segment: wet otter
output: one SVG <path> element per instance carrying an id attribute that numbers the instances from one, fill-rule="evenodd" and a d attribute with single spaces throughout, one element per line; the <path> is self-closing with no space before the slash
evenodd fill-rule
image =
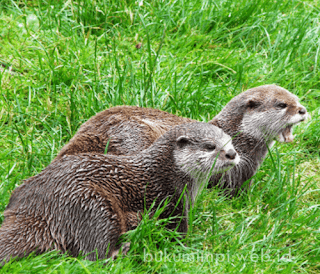
<path id="1" fill-rule="evenodd" d="M 166 218 L 172 216 L 180 217 L 170 223 L 168 228 L 172 229 L 176 228 L 181 232 L 186 233 L 188 229 L 187 219 L 190 200 L 194 201 L 202 185 L 210 176 L 211 172 L 216 173 L 223 172 L 239 163 L 239 157 L 231 143 L 231 137 L 227 135 L 220 129 L 212 125 L 198 122 L 178 126 L 161 136 L 152 146 L 138 154 L 130 156 L 120 156 L 97 154 L 82 154 L 65 156 L 53 162 L 39 174 L 26 180 L 21 186 L 14 190 L 4 214 L 5 218 L 0 230 L 0 261 L 8 261 L 10 257 L 21 257 L 26 256 L 32 252 L 42 253 L 51 249 L 57 249 L 68 253 L 73 256 L 78 256 L 80 252 L 86 255 L 86 259 L 95 260 L 97 253 L 99 259 L 117 255 L 119 248 L 117 244 L 120 235 L 131 229 L 135 228 L 139 222 L 139 215 L 149 208 L 155 200 L 155 209 L 167 199 L 168 203 L 160 218 Z"/>
<path id="2" fill-rule="evenodd" d="M 230 136 L 234 137 L 232 143 L 241 157 L 241 163 L 224 175 L 216 175 L 211 177 L 211 185 L 219 184 L 232 195 L 236 193 L 246 181 L 254 175 L 265 157 L 268 149 L 272 147 L 275 139 L 281 142 L 288 142 L 293 141 L 292 126 L 306 119 L 307 111 L 299 102 L 298 97 L 281 87 L 274 85 L 265 85 L 250 89 L 233 98 L 210 123 L 219 127 Z M 176 125 L 184 123 L 193 122 L 193 120 L 176 116 L 159 110 L 145 108 L 122 106 L 102 111 L 81 126 L 79 130 L 69 143 L 62 148 L 56 159 L 60 159 L 63 155 L 94 151 L 103 154 L 107 143 L 110 139 L 108 154 L 123 155 L 134 154 L 151 145 L 161 135 Z"/>

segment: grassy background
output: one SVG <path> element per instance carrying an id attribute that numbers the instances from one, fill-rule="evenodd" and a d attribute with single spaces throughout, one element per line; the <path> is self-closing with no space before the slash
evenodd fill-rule
<path id="1" fill-rule="evenodd" d="M 110 107 L 123 104 L 157 108 L 179 115 L 205 121 L 213 118 L 233 96 L 251 87 L 274 83 L 284 87 L 299 96 L 311 114 L 313 119 L 295 128 L 296 138 L 293 144 L 278 144 L 265 161 L 255 177 L 253 186 L 247 195 L 229 200 L 218 195 L 218 190 L 204 191 L 190 215 L 190 232 L 186 238 L 186 245 L 172 240 L 176 235 L 165 230 L 162 222 L 144 219 L 140 227 L 126 236 L 132 243 L 129 255 L 104 265 L 104 261 L 92 262 L 52 252 L 6 264 L 0 271 L 6 273 L 96 273 L 105 271 L 117 273 L 132 272 L 168 273 L 179 272 L 202 273 L 206 272 L 221 273 L 320 273 L 319 153 L 320 145 L 320 83 L 319 56 L 320 44 L 319 1 L 281 0 L 277 1 L 189 0 L 160 1 L 88 0 L 79 1 L 33 0 L 0 0 L 0 223 L 12 190 L 25 179 L 36 174 L 48 165 L 62 147 L 75 133 L 80 125 L 96 113 Z M 161 259 L 161 252 L 168 256 Z"/>

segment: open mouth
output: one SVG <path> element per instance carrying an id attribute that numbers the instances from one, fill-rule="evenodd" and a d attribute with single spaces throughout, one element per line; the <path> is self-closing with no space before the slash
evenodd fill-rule
<path id="1" fill-rule="evenodd" d="M 280 142 L 284 142 L 288 143 L 293 141 L 294 139 L 294 135 L 292 134 L 292 130 L 293 124 L 290 124 L 281 131 L 278 137 L 278 141 Z"/>
<path id="2" fill-rule="evenodd" d="M 279 142 L 284 142 L 288 143 L 293 141 L 295 136 L 292 133 L 293 130 L 292 129 L 294 125 L 299 124 L 299 123 L 304 121 L 307 119 L 311 119 L 311 117 L 308 113 L 302 117 L 301 118 L 299 121 L 292 123 L 288 124 L 279 134 L 276 138 Z"/>

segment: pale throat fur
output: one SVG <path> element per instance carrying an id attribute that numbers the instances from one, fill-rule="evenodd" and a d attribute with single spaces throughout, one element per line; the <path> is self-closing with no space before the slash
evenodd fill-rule
<path id="1" fill-rule="evenodd" d="M 232 143 L 242 159 L 239 164 L 229 172 L 229 179 L 223 178 L 233 185 L 238 181 L 243 182 L 252 177 L 265 157 L 269 148 L 271 148 L 276 140 L 280 142 L 290 142 L 295 138 L 292 134 L 292 127 L 308 118 L 308 114 L 304 106 L 299 103 L 299 98 L 285 89 L 275 85 L 268 85 L 250 89 L 233 98 L 213 120 L 209 122 L 221 128 L 228 134 L 233 137 Z"/>

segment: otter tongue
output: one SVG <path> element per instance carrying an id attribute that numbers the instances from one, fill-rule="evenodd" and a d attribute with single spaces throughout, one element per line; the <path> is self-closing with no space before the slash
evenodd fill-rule
<path id="1" fill-rule="evenodd" d="M 283 137 L 286 143 L 287 142 L 292 142 L 294 139 L 294 137 L 292 133 L 292 126 L 287 126 L 282 132 Z"/>

